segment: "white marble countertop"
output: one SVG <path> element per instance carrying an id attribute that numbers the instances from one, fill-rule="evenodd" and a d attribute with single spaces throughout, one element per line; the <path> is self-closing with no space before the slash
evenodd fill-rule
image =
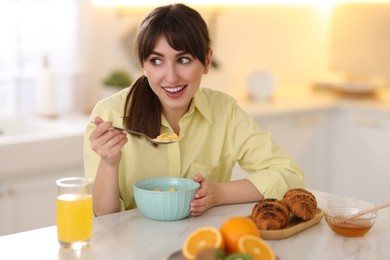
<path id="1" fill-rule="evenodd" d="M 203 226 L 211 226 L 220 227 L 223 221 L 232 216 L 244 216 L 249 215 L 254 203 L 215 207 L 199 217 L 170 222 L 160 222 L 147 219 L 136 209 L 94 219 L 94 230 L 90 248 L 80 251 L 61 250 L 57 241 L 56 226 L 0 237 L 0 259 L 139 259 L 158 259 L 165 260 L 174 252 L 180 249 L 186 237 L 194 230 Z M 328 227 L 324 219 L 318 224 L 289 238 L 278 240 L 267 240 L 280 260 L 329 259 L 333 260 L 342 259 L 390 259 L 390 208 L 379 211 L 375 225 L 364 237 L 356 238 L 348 238 L 336 235 Z M 371 203 L 355 200 L 318 191 L 313 191 L 317 198 L 320 209 L 326 209 L 330 206 L 356 206 L 366 208 L 374 205 Z"/>

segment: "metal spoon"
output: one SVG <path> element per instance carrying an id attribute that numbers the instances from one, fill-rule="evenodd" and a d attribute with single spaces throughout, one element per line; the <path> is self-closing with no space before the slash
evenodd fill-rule
<path id="1" fill-rule="evenodd" d="M 176 140 L 159 141 L 157 138 L 151 138 L 148 136 L 142 133 L 131 130 L 124 128 L 122 128 L 114 126 L 112 128 L 119 130 L 124 131 L 128 133 L 138 135 L 143 136 L 149 140 L 151 142 L 157 144 L 169 144 L 177 142 L 182 138 L 180 138 Z"/>
<path id="2" fill-rule="evenodd" d="M 180 138 L 176 140 L 162 141 L 157 140 L 157 138 L 151 138 L 148 136 L 142 133 L 128 129 L 114 126 L 111 127 L 118 130 L 124 131 L 130 134 L 139 135 L 144 137 L 151 142 L 157 144 L 169 144 L 177 142 L 182 138 L 180 136 Z M 96 123 L 92 121 L 91 122 L 96 125 Z"/>

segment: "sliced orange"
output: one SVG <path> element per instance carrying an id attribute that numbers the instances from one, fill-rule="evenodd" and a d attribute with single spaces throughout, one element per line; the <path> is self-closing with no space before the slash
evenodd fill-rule
<path id="1" fill-rule="evenodd" d="M 275 254 L 271 247 L 263 240 L 260 237 L 251 235 L 245 235 L 240 238 L 238 245 L 240 252 L 243 253 L 247 254 L 252 256 L 254 260 L 274 260 L 276 259 Z"/>
<path id="2" fill-rule="evenodd" d="M 212 248 L 223 248 L 224 243 L 223 242 L 222 233 L 216 228 L 207 226 L 198 229 L 192 232 L 186 239 L 182 248 L 182 252 L 185 258 L 190 260 L 195 259 L 197 254 L 199 254 L 202 250 Z"/>
<path id="3" fill-rule="evenodd" d="M 247 217 L 234 217 L 226 220 L 222 225 L 220 229 L 225 243 L 225 247 L 226 251 L 230 254 L 239 252 L 238 246 L 238 242 L 241 236 L 245 235 L 249 235 L 260 236 L 256 225 L 253 220 Z"/>

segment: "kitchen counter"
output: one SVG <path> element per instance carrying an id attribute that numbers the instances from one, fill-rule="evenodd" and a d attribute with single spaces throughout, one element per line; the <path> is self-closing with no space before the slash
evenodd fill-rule
<path id="1" fill-rule="evenodd" d="M 83 148 L 84 131 L 89 119 L 82 115 L 61 116 L 55 120 L 37 117 L 22 116 L 14 118 L 0 118 L 0 125 L 0 231 L 0 235 L 4 235 L 54 225 L 55 213 L 55 198 L 57 191 L 55 184 L 56 179 L 72 176 L 84 176 Z"/>
<path id="2" fill-rule="evenodd" d="M 267 101 L 259 101 L 252 99 L 249 97 L 241 97 L 237 99 L 239 104 L 245 111 L 254 116 L 273 117 L 271 116 L 299 113 L 339 109 L 349 109 L 359 111 L 367 111 L 382 112 L 390 115 L 390 87 L 384 87 L 380 88 L 371 96 L 363 96 L 343 95 L 331 90 L 316 89 L 311 86 L 301 86 L 286 86 L 277 88 L 272 98 Z"/>
<path id="3" fill-rule="evenodd" d="M 0 237 L 0 259 L 162 259 L 166 259 L 174 252 L 180 249 L 186 237 L 194 230 L 203 226 L 211 226 L 220 227 L 223 221 L 233 216 L 249 216 L 254 203 L 215 207 L 199 217 L 170 222 L 160 222 L 147 219 L 137 209 L 95 218 L 93 235 L 90 247 L 84 250 L 75 252 L 68 250 L 61 249 L 57 241 L 56 226 Z M 389 243 L 390 239 L 390 208 L 379 210 L 375 225 L 364 237 L 356 238 L 348 238 L 336 235 L 328 227 L 324 219 L 318 224 L 291 237 L 280 240 L 267 240 L 280 260 L 329 259 L 333 260 L 342 259 L 390 259 Z M 320 208 L 326 209 L 330 206 L 356 206 L 364 208 L 371 207 L 372 203 L 352 199 L 318 191 L 313 191 L 317 199 Z"/>

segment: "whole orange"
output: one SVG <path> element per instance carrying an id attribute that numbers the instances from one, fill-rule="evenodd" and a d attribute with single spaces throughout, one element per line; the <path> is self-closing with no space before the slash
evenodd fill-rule
<path id="1" fill-rule="evenodd" d="M 230 254 L 239 252 L 238 242 L 240 238 L 244 235 L 254 235 L 260 237 L 259 232 L 256 225 L 253 220 L 248 217 L 234 217 L 226 220 L 222 225 L 220 229 L 225 243 L 225 247 L 226 251 Z"/>

